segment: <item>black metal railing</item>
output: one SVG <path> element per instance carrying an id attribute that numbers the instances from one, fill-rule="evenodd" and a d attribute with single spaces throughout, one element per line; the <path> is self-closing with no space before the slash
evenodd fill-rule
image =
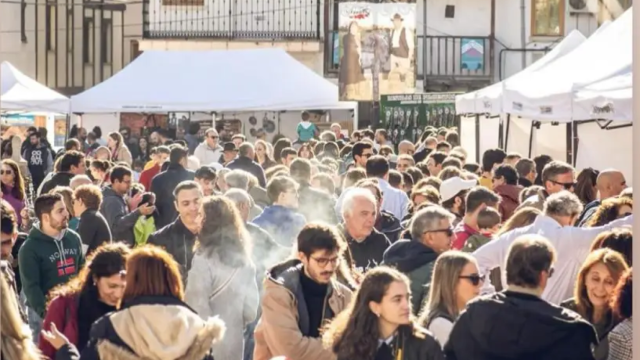
<path id="1" fill-rule="evenodd" d="M 323 0 L 143 0 L 143 38 L 202 38 L 256 40 L 300 40 L 321 39 Z"/>
<path id="2" fill-rule="evenodd" d="M 427 80 L 432 79 L 443 79 L 447 78 L 460 80 L 469 79 L 469 80 L 478 79 L 491 78 L 493 73 L 492 41 L 491 37 L 464 36 L 430 36 L 428 35 L 420 38 L 422 48 L 418 55 L 423 78 Z"/>
<path id="3" fill-rule="evenodd" d="M 490 37 L 465 36 L 424 36 L 420 35 L 417 40 L 416 63 L 417 79 L 423 80 L 450 79 L 461 81 L 468 80 L 478 80 L 491 79 L 493 75 L 493 59 L 490 55 L 492 46 Z M 325 74 L 334 75 L 339 72 L 340 52 L 339 36 L 337 31 L 328 31 L 325 42 Z"/>

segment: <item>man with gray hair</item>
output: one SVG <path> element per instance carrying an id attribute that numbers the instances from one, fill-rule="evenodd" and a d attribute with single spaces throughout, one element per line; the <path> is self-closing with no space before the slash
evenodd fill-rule
<path id="1" fill-rule="evenodd" d="M 80 186 L 83 185 L 88 185 L 93 184 L 92 180 L 86 175 L 77 175 L 72 178 L 70 182 L 70 188 L 74 190 Z"/>
<path id="2" fill-rule="evenodd" d="M 228 190 L 239 189 L 247 193 L 249 197 L 250 202 L 250 206 L 249 210 L 248 219 L 253 219 L 257 217 L 263 210 L 260 206 L 257 205 L 252 197 L 248 193 L 249 190 L 250 178 L 254 176 L 243 170 L 237 169 L 225 174 L 224 179 Z"/>
<path id="3" fill-rule="evenodd" d="M 394 243 L 384 254 L 384 264 L 395 267 L 409 277 L 411 282 L 412 304 L 413 311 L 416 315 L 420 310 L 424 299 L 428 293 L 434 265 L 438 255 L 450 249 L 454 238 L 453 222 L 456 217 L 439 205 L 431 205 L 419 211 L 413 216 L 410 227 L 411 240 L 400 240 Z"/>
<path id="4" fill-rule="evenodd" d="M 353 188 L 346 195 L 343 202 L 341 210 L 344 223 L 339 225 L 339 229 L 343 232 L 347 241 L 354 264 L 348 264 L 354 266 L 357 270 L 363 273 L 379 265 L 382 261 L 384 252 L 391 244 L 387 237 L 382 233 L 375 229 L 375 223 L 377 212 L 376 206 L 377 202 L 373 194 L 369 190 L 362 188 Z"/>
<path id="5" fill-rule="evenodd" d="M 575 227 L 574 225 L 584 206 L 576 195 L 568 191 L 560 191 L 549 196 L 544 203 L 544 213 L 536 218 L 533 224 L 507 232 L 481 247 L 473 253 L 478 262 L 480 273 L 485 274 L 497 267 L 503 266 L 509 246 L 519 237 L 523 235 L 534 234 L 542 235 L 552 243 L 557 252 L 557 262 L 554 273 L 543 293 L 542 298 L 552 303 L 557 304 L 573 296 L 573 290 L 578 271 L 590 252 L 592 241 L 601 233 L 619 227 L 633 224 L 633 215 L 612 222 L 604 226 L 588 228 Z"/>
<path id="6" fill-rule="evenodd" d="M 236 169 L 244 170 L 253 175 L 257 178 L 260 186 L 262 187 L 266 187 L 266 179 L 264 171 L 260 165 L 254 160 L 255 152 L 253 144 L 245 142 L 240 145 L 239 150 L 238 157 L 234 160 L 229 163 L 226 167 L 233 170 Z"/>

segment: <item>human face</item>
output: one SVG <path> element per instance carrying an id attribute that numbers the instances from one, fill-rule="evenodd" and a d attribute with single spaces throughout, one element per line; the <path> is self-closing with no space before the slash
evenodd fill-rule
<path id="1" fill-rule="evenodd" d="M 81 199 L 73 199 L 73 212 L 78 216 L 82 214 L 84 212 L 85 208 L 85 207 Z"/>
<path id="2" fill-rule="evenodd" d="M 115 180 L 115 181 L 112 185 L 113 190 L 118 193 L 118 194 L 123 195 L 129 192 L 132 183 L 131 176 L 125 175 L 122 180 L 122 181 Z"/>
<path id="3" fill-rule="evenodd" d="M 469 301 L 478 296 L 484 282 L 484 277 L 480 276 L 478 269 L 475 262 L 468 262 L 463 268 L 458 280 L 455 291 L 457 304 L 459 310 L 463 309 Z"/>
<path id="4" fill-rule="evenodd" d="M 116 147 L 117 143 L 110 135 L 108 138 L 107 136 L 107 144 L 110 149 L 114 149 Z"/>
<path id="5" fill-rule="evenodd" d="M 147 140 L 144 138 L 140 138 L 139 143 L 140 148 L 144 150 L 145 149 L 147 149 L 147 144 L 148 146 Z"/>
<path id="6" fill-rule="evenodd" d="M 106 149 L 102 148 L 104 149 L 97 152 L 96 151 L 95 157 L 96 159 L 101 160 L 109 160 L 110 156 L 109 152 Z"/>
<path id="7" fill-rule="evenodd" d="M 345 224 L 351 236 L 356 239 L 363 239 L 370 235 L 374 228 L 377 213 L 376 212 L 376 204 L 368 199 L 366 198 L 358 198 L 352 203 L 353 207 L 345 215 Z"/>
<path id="8" fill-rule="evenodd" d="M 428 200 L 425 196 L 421 195 L 415 195 L 413 203 L 414 203 L 414 207 L 416 207 L 422 204 L 423 203 L 427 202 Z"/>
<path id="9" fill-rule="evenodd" d="M 505 182 L 504 178 L 499 178 L 493 177 L 492 180 L 492 186 L 494 190 L 498 187 L 504 184 L 505 184 Z"/>
<path id="10" fill-rule="evenodd" d="M 263 144 L 257 144 L 255 147 L 256 156 L 261 159 L 263 159 L 265 158 L 266 150 Z"/>
<path id="11" fill-rule="evenodd" d="M 411 167 L 411 165 L 410 161 L 405 159 L 402 159 L 397 162 L 396 169 L 401 172 L 405 172 L 407 169 Z"/>
<path id="12" fill-rule="evenodd" d="M 310 152 L 307 147 L 304 147 L 300 152 L 300 157 L 302 158 L 309 159 L 310 157 Z"/>
<path id="13" fill-rule="evenodd" d="M 288 168 L 291 164 L 291 162 L 297 158 L 297 155 L 289 154 L 291 155 L 287 155 L 287 156 L 284 160 L 284 166 L 285 164 Z"/>
<path id="14" fill-rule="evenodd" d="M 236 148 L 239 148 L 240 146 L 243 142 L 244 141 L 240 138 L 236 138 L 231 141 L 235 144 Z"/>
<path id="15" fill-rule="evenodd" d="M 402 20 L 398 19 L 395 19 L 393 20 L 394 26 L 396 29 L 400 29 L 402 26 Z"/>
<path id="16" fill-rule="evenodd" d="M 55 204 L 50 214 L 43 214 L 43 220 L 53 229 L 57 231 L 61 231 L 68 227 L 69 214 L 67 210 L 63 201 L 59 201 L 55 203 Z"/>
<path id="17" fill-rule="evenodd" d="M 299 205 L 298 191 L 294 188 L 287 190 L 279 195 L 278 201 L 278 205 L 293 209 L 297 209 Z"/>
<path id="18" fill-rule="evenodd" d="M 98 181 L 102 181 L 104 178 L 104 173 L 100 170 L 94 167 L 91 167 L 90 170 L 91 171 L 91 175 L 94 179 Z"/>
<path id="19" fill-rule="evenodd" d="M 631 207 L 627 205 L 623 205 L 618 208 L 618 218 L 621 218 L 632 215 L 632 211 L 633 212 Z"/>
<path id="20" fill-rule="evenodd" d="M 331 125 L 331 131 L 335 134 L 337 138 L 339 138 L 341 134 L 341 127 L 337 125 L 333 125 L 332 127 Z"/>
<path id="21" fill-rule="evenodd" d="M 157 163 L 161 165 L 168 160 L 170 155 L 165 153 L 158 153 L 157 156 Z"/>
<path id="22" fill-rule="evenodd" d="M 442 165 L 436 165 L 436 163 L 434 159 L 433 158 L 429 158 L 427 162 L 428 169 L 431 176 L 438 176 L 438 175 L 442 168 Z"/>
<path id="23" fill-rule="evenodd" d="M 159 137 L 157 133 L 155 132 L 153 132 L 149 137 L 149 141 L 153 144 L 157 145 L 159 142 Z"/>
<path id="24" fill-rule="evenodd" d="M 555 179 L 546 181 L 545 185 L 548 193 L 551 194 L 557 193 L 564 190 L 567 190 L 574 193 L 576 183 L 574 171 L 562 174 L 558 175 Z"/>
<path id="25" fill-rule="evenodd" d="M 322 250 L 318 250 L 313 252 L 310 256 L 306 256 L 304 253 L 300 252 L 298 254 L 299 259 L 303 262 L 305 273 L 311 279 L 320 284 L 325 284 L 329 283 L 338 267 L 340 261 L 340 257 L 337 251 Z"/>
<path id="26" fill-rule="evenodd" d="M 78 132 L 78 138 L 82 140 L 85 140 L 87 136 L 87 132 L 86 129 L 82 128 L 80 128 Z"/>
<path id="27" fill-rule="evenodd" d="M 453 228 L 449 219 L 441 219 L 437 227 L 424 233 L 423 236 L 424 242 L 437 253 L 442 253 L 451 249 L 451 245 L 454 239 Z"/>
<path id="28" fill-rule="evenodd" d="M 594 264 L 585 276 L 585 286 L 588 298 L 594 308 L 599 309 L 607 308 L 609 305 L 609 301 L 615 287 L 616 282 L 609 270 L 603 263 Z"/>
<path id="29" fill-rule="evenodd" d="M 215 130 L 210 130 L 206 135 L 206 139 L 207 145 L 211 148 L 216 148 L 218 145 L 219 135 L 217 131 Z"/>
<path id="30" fill-rule="evenodd" d="M 101 277 L 96 280 L 96 286 L 98 290 L 99 299 L 104 303 L 111 306 L 117 306 L 121 299 L 123 295 L 125 286 L 126 285 L 125 278 L 122 274 L 116 274 L 109 277 Z"/>
<path id="31" fill-rule="evenodd" d="M 17 237 L 17 233 L 10 234 L 0 233 L 0 256 L 1 260 L 5 260 L 9 258 L 12 252 L 13 245 L 14 245 Z"/>
<path id="32" fill-rule="evenodd" d="M 399 281 L 391 282 L 380 303 L 371 302 L 370 307 L 373 313 L 379 316 L 379 321 L 394 326 L 406 325 L 410 323 L 411 308 L 410 293 L 409 289 L 406 283 Z"/>
<path id="33" fill-rule="evenodd" d="M 194 222 L 198 216 L 200 212 L 201 206 L 201 202 L 203 195 L 200 190 L 196 189 L 190 189 L 188 190 L 183 190 L 178 193 L 176 197 L 175 203 L 176 209 L 179 215 L 183 222 L 190 223 Z"/>
<path id="34" fill-rule="evenodd" d="M 39 142 L 39 138 L 35 135 L 30 135 L 29 140 L 30 138 L 30 143 L 33 145 L 37 145 Z"/>
<path id="35" fill-rule="evenodd" d="M 6 164 L 2 164 L 0 175 L 1 180 L 4 185 L 6 186 L 13 187 L 15 184 L 15 177 L 16 175 L 13 170 L 10 166 Z"/>
<path id="36" fill-rule="evenodd" d="M 120 133 L 125 140 L 127 140 L 128 139 L 130 135 L 128 130 L 121 130 Z M 110 138 L 109 136 L 108 138 Z"/>
<path id="37" fill-rule="evenodd" d="M 71 166 L 71 173 L 78 175 L 85 174 L 86 172 L 86 164 L 84 160 L 84 158 L 82 158 L 78 164 L 78 166 Z"/>
<path id="38" fill-rule="evenodd" d="M 195 178 L 196 182 L 199 183 L 203 190 L 204 196 L 209 196 L 213 194 L 214 181 L 201 178 Z"/>
<path id="39" fill-rule="evenodd" d="M 229 162 L 235 159 L 237 155 L 237 151 L 225 151 L 223 154 L 225 163 L 226 162 Z"/>
<path id="40" fill-rule="evenodd" d="M 362 155 L 357 158 L 356 161 L 358 166 L 364 168 L 366 165 L 367 160 L 372 156 L 373 156 L 373 150 L 370 148 L 366 149 L 364 149 Z"/>

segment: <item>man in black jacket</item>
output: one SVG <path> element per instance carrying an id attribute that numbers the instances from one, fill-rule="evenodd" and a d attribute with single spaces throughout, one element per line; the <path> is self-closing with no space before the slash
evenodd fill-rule
<path id="1" fill-rule="evenodd" d="M 201 186 L 194 181 L 183 181 L 175 187 L 173 194 L 175 201 L 174 207 L 177 208 L 178 217 L 173 222 L 151 234 L 147 242 L 164 248 L 167 252 L 173 256 L 180 266 L 182 277 L 186 287 L 187 274 L 190 268 L 193 257 L 193 250 L 199 230 L 201 225 L 198 221 L 198 216 L 200 212 L 201 200 L 204 198 Z"/>
<path id="2" fill-rule="evenodd" d="M 194 180 L 195 174 L 193 171 L 186 169 L 187 165 L 188 151 L 184 148 L 180 146 L 176 146 L 171 149 L 168 168 L 154 177 L 151 182 L 151 187 L 150 191 L 156 194 L 156 204 L 159 214 L 158 222 L 156 225 L 157 229 L 163 227 L 175 221 L 178 214 L 175 208 L 174 201 L 175 201 L 174 190 L 179 183 L 189 180 Z"/>
<path id="3" fill-rule="evenodd" d="M 51 190 L 58 186 L 69 186 L 72 178 L 76 175 L 86 174 L 85 155 L 77 151 L 66 151 L 60 160 L 60 171 L 55 174 L 52 178 L 43 184 L 40 194 L 46 194 Z"/>
<path id="4" fill-rule="evenodd" d="M 73 206 L 75 215 L 80 217 L 77 231 L 80 236 L 85 255 L 89 255 L 99 247 L 105 243 L 111 243 L 112 239 L 112 234 L 106 219 L 99 211 L 101 204 L 103 200 L 101 191 L 99 187 L 95 185 L 82 185 L 74 190 L 73 199 L 74 199 Z"/>
<path id="5" fill-rule="evenodd" d="M 299 199 L 299 206 L 298 211 L 304 215 L 306 219 L 325 222 L 331 225 L 337 224 L 337 219 L 335 209 L 336 204 L 334 199 L 326 193 L 311 187 L 311 164 L 308 159 L 301 158 L 297 158 L 290 163 L 290 172 L 291 176 L 299 185 L 298 191 Z"/>
<path id="6" fill-rule="evenodd" d="M 255 176 L 258 180 L 260 186 L 264 188 L 266 187 L 266 178 L 264 172 L 262 168 L 258 163 L 253 160 L 255 155 L 255 151 L 253 146 L 251 143 L 245 142 L 239 148 L 239 157 L 229 163 L 226 167 L 230 169 L 238 169 L 246 171 L 250 173 Z"/>
<path id="7" fill-rule="evenodd" d="M 537 235 L 525 235 L 514 242 L 508 251 L 505 269 L 508 290 L 479 298 L 470 302 L 454 324 L 444 349 L 447 359 L 472 359 L 476 360 L 503 359 L 520 359 L 524 360 L 543 359 L 584 360 L 593 359 L 592 348 L 598 341 L 593 326 L 576 313 L 547 302 L 540 298 L 552 273 L 556 255 L 552 244 L 546 239 Z M 474 282 L 470 276 L 460 280 Z M 481 282 L 475 282 L 476 286 L 481 286 Z"/>

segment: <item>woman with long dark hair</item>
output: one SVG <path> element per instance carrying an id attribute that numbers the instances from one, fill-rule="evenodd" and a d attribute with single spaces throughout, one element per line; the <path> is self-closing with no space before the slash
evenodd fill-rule
<path id="1" fill-rule="evenodd" d="M 409 281 L 407 277 L 395 269 L 381 266 L 367 272 L 350 306 L 336 317 L 328 327 L 324 335 L 324 343 L 333 350 L 339 360 L 422 360 L 445 359 L 440 346 L 430 333 L 416 324 L 412 316 Z"/>
<path id="2" fill-rule="evenodd" d="M 107 143 L 108 147 L 111 152 L 111 160 L 114 162 L 124 162 L 131 166 L 132 162 L 132 155 L 124 141 L 122 134 L 115 132 L 111 132 L 107 139 Z"/>
<path id="3" fill-rule="evenodd" d="M 145 245 L 132 251 L 126 262 L 126 284 L 118 311 L 105 315 L 92 325 L 89 341 L 79 358 L 84 360 L 141 359 L 169 359 L 212 360 L 211 347 L 221 340 L 225 326 L 219 318 L 203 320 L 189 307 L 184 303 L 184 294 L 179 266 L 170 254 L 161 248 L 150 245 Z M 78 352 L 66 337 L 58 331 L 56 326 L 50 331 L 42 331 L 43 337 L 57 349 L 56 359 L 78 359 Z"/>
<path id="4" fill-rule="evenodd" d="M 140 160 L 144 162 L 145 163 L 149 161 L 150 159 L 150 154 L 149 156 L 150 149 L 149 142 L 148 144 L 148 139 L 144 137 L 140 137 L 138 141 L 139 152 L 137 158 L 136 156 L 136 160 Z"/>
<path id="5" fill-rule="evenodd" d="M 22 220 L 21 213 L 26 205 L 27 194 L 26 193 L 23 177 L 17 163 L 10 159 L 2 160 L 2 164 L 0 172 L 0 183 L 1 191 L 3 195 L 3 199 L 7 201 L 13 208 L 17 216 L 18 227 L 22 225 Z"/>
<path id="6" fill-rule="evenodd" d="M 52 324 L 66 336 L 81 352 L 87 344 L 91 327 L 94 322 L 104 315 L 115 310 L 122 297 L 125 285 L 125 261 L 130 252 L 127 246 L 121 243 L 103 245 L 88 259 L 87 264 L 77 277 L 51 291 L 50 295 L 51 301 L 48 307 L 42 328 L 49 332 Z M 41 337 L 39 345 L 42 352 L 51 359 L 55 358 L 56 349 L 47 341 Z"/>
<path id="7" fill-rule="evenodd" d="M 202 207 L 202 224 L 190 270 L 188 276 L 185 297 L 188 304 L 204 319 L 218 315 L 226 324 L 226 340 L 213 348 L 214 359 L 238 360 L 243 358 L 243 329 L 255 319 L 259 303 L 255 269 L 250 256 L 251 245 L 250 238 L 235 204 L 225 197 L 214 196 L 204 199 Z"/>

